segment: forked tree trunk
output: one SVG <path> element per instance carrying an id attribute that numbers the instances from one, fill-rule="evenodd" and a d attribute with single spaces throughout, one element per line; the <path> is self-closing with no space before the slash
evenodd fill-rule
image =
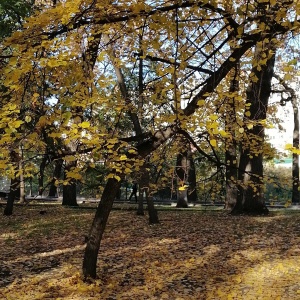
<path id="1" fill-rule="evenodd" d="M 150 175 L 148 170 L 147 169 L 147 165 L 146 165 L 142 168 L 141 175 L 139 185 L 139 204 L 137 214 L 140 215 L 144 215 L 143 203 L 144 197 L 145 196 L 147 204 L 147 206 L 149 217 L 149 224 L 155 224 L 159 223 L 158 215 L 154 205 L 153 198 L 149 196 Z"/>
<path id="2" fill-rule="evenodd" d="M 86 248 L 85 249 L 83 264 L 83 274 L 86 281 L 89 278 L 96 278 L 96 270 L 98 253 L 100 248 L 100 244 L 110 212 L 112 208 L 114 200 L 121 183 L 114 178 L 109 178 L 104 190 L 96 212 L 89 235 Z"/>
<path id="3" fill-rule="evenodd" d="M 268 106 L 268 102 L 271 91 L 271 82 L 274 71 L 275 54 L 274 53 L 265 65 L 260 66 L 260 71 L 257 67 L 253 67 L 251 76 L 255 76 L 258 80 L 251 80 L 246 93 L 247 95 L 246 107 L 250 106 L 249 109 L 250 114 L 245 115 L 245 121 L 248 117 L 253 122 L 252 126 L 245 126 L 244 129 L 245 132 L 243 145 L 241 145 L 241 149 L 238 180 L 241 184 L 239 186 L 237 198 L 237 202 L 232 212 L 234 214 L 239 214 L 243 213 L 250 214 L 264 214 L 269 213 L 264 201 L 263 184 L 263 160 L 264 128 L 262 121 L 266 119 L 266 115 Z M 256 52 L 256 61 L 259 61 L 261 57 L 269 57 L 269 50 L 273 47 L 271 47 L 262 51 L 261 50 Z"/>

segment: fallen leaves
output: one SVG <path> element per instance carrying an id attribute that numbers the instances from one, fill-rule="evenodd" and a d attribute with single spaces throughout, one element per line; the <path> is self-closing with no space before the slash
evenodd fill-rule
<path id="1" fill-rule="evenodd" d="M 0 282 L 1 288 L 0 299 L 74 299 L 184 299 L 299 299 L 300 287 L 298 280 L 300 273 L 299 261 L 300 255 L 300 239 L 298 235 L 300 228 L 300 214 L 296 212 L 287 214 L 278 213 L 265 217 L 232 217 L 221 211 L 206 212 L 187 210 L 159 211 L 161 224 L 149 226 L 146 218 L 137 216 L 134 211 L 112 211 L 100 250 L 98 268 L 99 278 L 91 284 L 83 282 L 80 274 L 84 247 L 84 237 L 87 233 L 95 210 L 81 209 L 66 209 L 54 206 L 45 208 L 48 214 L 41 216 L 38 207 L 17 207 L 15 216 L 0 219 L 0 262 Z"/>

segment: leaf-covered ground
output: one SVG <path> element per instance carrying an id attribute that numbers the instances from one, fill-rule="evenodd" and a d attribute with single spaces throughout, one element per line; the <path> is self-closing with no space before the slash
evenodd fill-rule
<path id="1" fill-rule="evenodd" d="M 91 284 L 83 283 L 80 274 L 84 246 L 84 237 L 88 232 L 94 213 L 94 209 L 70 209 L 52 205 L 45 207 L 38 206 L 16 207 L 14 216 L 8 217 L 0 217 L 0 299 L 22 300 L 47 299 L 125 299 L 242 299 L 300 299 L 300 212 L 273 212 L 267 217 L 231 217 L 223 211 L 159 211 L 160 225 L 148 226 L 147 217 L 136 216 L 134 211 L 116 210 L 112 211 L 100 250 L 98 266 L 99 279 Z M 40 214 L 41 210 L 47 213 Z"/>

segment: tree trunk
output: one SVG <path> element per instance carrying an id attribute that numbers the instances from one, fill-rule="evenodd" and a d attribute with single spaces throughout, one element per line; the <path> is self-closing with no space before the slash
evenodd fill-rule
<path id="1" fill-rule="evenodd" d="M 262 121 L 266 119 L 266 116 L 271 89 L 271 82 L 274 71 L 275 54 L 264 64 L 260 66 L 260 70 L 256 67 L 252 67 L 252 74 L 257 80 L 251 81 L 246 92 L 247 96 L 246 105 L 249 109 L 250 115 L 245 113 L 245 120 L 252 121 L 251 126 L 244 126 L 244 141 L 241 147 L 240 161 L 238 173 L 238 179 L 240 184 L 238 189 L 237 202 L 232 211 L 233 214 L 239 214 L 243 213 L 250 214 L 265 214 L 269 212 L 265 204 L 263 190 L 263 158 L 264 128 Z M 264 50 L 256 50 L 256 60 L 258 63 L 261 57 L 268 57 L 271 47 Z"/>
<path id="2" fill-rule="evenodd" d="M 109 178 L 104 190 L 95 215 L 89 235 L 84 255 L 83 266 L 83 274 L 86 281 L 89 278 L 96 278 L 96 270 L 98 253 L 100 248 L 100 244 L 110 212 L 112 208 L 114 200 L 116 196 L 117 191 L 120 187 L 121 183 L 114 178 Z"/>
<path id="3" fill-rule="evenodd" d="M 13 214 L 13 208 L 14 202 L 18 197 L 19 186 L 19 182 L 18 178 L 15 178 L 11 179 L 10 189 L 6 206 L 4 211 L 4 215 L 9 216 Z"/>
<path id="4" fill-rule="evenodd" d="M 155 224 L 159 223 L 158 215 L 154 205 L 153 198 L 149 196 L 150 176 L 149 171 L 146 169 L 149 167 L 146 163 L 145 165 L 142 169 L 142 173 L 140 183 L 140 188 L 141 192 L 146 199 L 149 217 L 149 224 Z"/>
<path id="5" fill-rule="evenodd" d="M 188 206 L 187 189 L 185 186 L 187 183 L 187 172 L 188 174 L 187 168 L 188 170 L 187 161 L 187 151 L 185 151 L 178 154 L 177 157 L 176 163 L 176 167 L 175 171 L 177 176 L 177 203 L 176 207 L 179 208 L 187 208 Z"/>
<path id="6" fill-rule="evenodd" d="M 7 203 L 3 214 L 7 216 L 9 216 L 13 214 L 13 209 L 14 201 L 18 198 L 20 198 L 20 181 L 18 177 L 15 177 L 15 174 L 11 174 L 14 176 L 11 180 L 9 193 Z M 21 159 L 19 153 L 13 150 L 12 150 L 10 154 L 11 160 L 13 163 L 15 167 L 15 171 L 17 172 L 19 168 L 19 164 Z"/>
<path id="7" fill-rule="evenodd" d="M 233 144 L 228 145 L 227 143 L 226 147 L 227 147 L 225 154 L 226 168 L 226 192 L 225 205 L 225 209 L 229 210 L 231 211 L 234 207 L 236 203 L 237 199 L 237 189 L 236 185 L 237 177 L 237 165 L 236 160 L 237 162 L 236 147 L 234 142 L 233 140 Z"/>
<path id="8" fill-rule="evenodd" d="M 44 189 L 44 174 L 46 166 L 47 158 L 47 157 L 48 156 L 44 155 L 41 162 L 39 171 L 38 180 L 39 187 L 38 190 L 38 195 L 41 196 L 42 196 Z"/>
<path id="9" fill-rule="evenodd" d="M 226 168 L 225 172 L 226 184 L 225 209 L 232 211 L 236 203 L 237 197 L 237 188 L 236 184 L 237 180 L 237 162 L 236 139 L 235 132 L 237 123 L 236 122 L 236 102 L 235 97 L 232 97 L 239 89 L 239 78 L 240 66 L 238 63 L 232 71 L 232 76 L 229 91 L 232 95 L 227 99 L 225 115 L 225 131 L 230 134 L 231 139 L 226 139 L 225 146 L 225 160 Z"/>
<path id="10" fill-rule="evenodd" d="M 75 179 L 71 179 L 68 185 L 63 185 L 63 198 L 62 205 L 69 206 L 77 206 L 77 195 L 76 190 L 77 186 L 76 181 Z M 64 179 L 66 179 L 66 172 L 71 170 L 72 168 L 76 167 L 76 162 L 72 161 L 70 162 L 66 162 L 64 175 Z"/>
<path id="11" fill-rule="evenodd" d="M 23 171 L 23 161 L 22 163 L 23 158 L 22 156 L 22 160 L 19 163 L 19 169 L 20 173 L 19 178 L 20 185 L 19 188 L 20 192 L 19 203 L 25 203 L 25 185 Z"/>
<path id="12" fill-rule="evenodd" d="M 196 202 L 197 200 L 197 191 L 196 176 L 196 172 L 194 160 L 193 158 L 191 149 L 189 149 L 187 154 L 188 166 L 189 166 L 188 171 L 188 189 L 187 196 L 188 202 Z"/>
<path id="13" fill-rule="evenodd" d="M 144 197 L 146 198 L 147 206 L 149 217 L 149 224 L 155 224 L 159 223 L 158 215 L 154 205 L 153 198 L 149 196 L 150 175 L 148 170 L 147 169 L 147 164 L 142 168 L 141 173 L 143 175 L 141 175 L 139 183 L 139 197 L 138 202 L 139 202 L 138 206 L 137 215 L 144 215 L 144 211 L 143 204 Z"/>
<path id="14" fill-rule="evenodd" d="M 96 278 L 96 272 L 97 258 L 100 247 L 100 244 L 107 220 L 115 198 L 117 191 L 120 187 L 120 182 L 113 178 L 110 178 L 107 183 L 104 190 L 96 212 L 94 220 L 92 224 L 87 245 L 85 250 L 83 264 L 83 274 L 86 281 L 89 277 Z M 175 134 L 175 128 L 172 126 L 165 129 L 155 132 L 151 141 L 146 141 L 138 145 L 137 148 L 138 152 L 141 157 L 145 157 L 160 146 L 172 136 Z"/>
<path id="15" fill-rule="evenodd" d="M 149 224 L 158 224 L 159 222 L 158 213 L 157 215 L 157 210 L 155 208 L 153 200 L 153 197 L 149 197 L 149 191 L 147 190 L 145 190 L 147 204 L 148 208 L 149 220 Z"/>
<path id="16" fill-rule="evenodd" d="M 196 179 L 195 164 L 192 156 L 191 145 L 189 141 L 185 138 L 181 141 L 181 145 L 183 149 L 177 156 L 176 166 L 177 184 L 178 185 L 177 190 L 177 207 L 182 208 L 188 208 L 188 202 L 194 202 L 197 200 Z M 182 187 L 186 187 L 183 190 Z"/>
<path id="17" fill-rule="evenodd" d="M 141 215 L 144 216 L 144 207 L 143 203 L 144 199 L 143 196 L 143 192 L 141 188 L 139 187 L 138 203 L 137 214 L 137 215 Z"/>
<path id="18" fill-rule="evenodd" d="M 299 181 L 299 154 L 293 152 L 292 176 L 293 180 L 292 199 L 292 203 L 295 204 L 299 204 L 300 200 Z M 293 146 L 295 149 L 299 149 L 299 110 L 298 108 L 296 95 L 293 92 L 292 97 L 292 102 L 294 118 L 293 140 Z"/>
<path id="19" fill-rule="evenodd" d="M 56 180 L 60 178 L 61 178 L 61 173 L 63 164 L 63 160 L 61 159 L 58 160 L 57 161 L 56 159 L 53 173 L 53 177 L 50 185 L 49 192 L 48 196 L 51 197 L 59 197 L 58 192 L 56 184 Z"/>
<path id="20" fill-rule="evenodd" d="M 278 75 L 274 73 L 274 76 L 284 88 L 284 92 L 290 93 L 290 97 L 287 99 L 283 99 L 282 97 L 282 100 L 286 100 L 281 105 L 285 105 L 287 101 L 291 101 L 293 110 L 293 119 L 294 123 L 293 134 L 293 148 L 295 149 L 299 149 L 299 112 L 297 100 L 297 95 L 294 89 L 287 84 L 288 83 Z M 300 200 L 299 181 L 299 154 L 293 152 L 292 157 L 293 158 L 292 165 L 292 203 L 295 204 L 299 204 Z"/>

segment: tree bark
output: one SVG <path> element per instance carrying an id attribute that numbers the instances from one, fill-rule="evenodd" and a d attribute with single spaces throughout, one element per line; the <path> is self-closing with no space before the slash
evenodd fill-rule
<path id="1" fill-rule="evenodd" d="M 177 155 L 176 168 L 176 173 L 177 177 L 178 187 L 186 185 L 187 187 L 183 190 L 177 188 L 177 206 L 175 207 L 182 208 L 188 208 L 188 202 L 194 202 L 197 200 L 196 183 L 196 178 L 195 167 L 192 155 L 191 146 L 189 142 L 185 138 L 183 141 L 183 148 L 189 147 Z"/>
<path id="2" fill-rule="evenodd" d="M 145 216 L 144 215 L 144 207 L 143 203 L 144 199 L 143 196 L 143 192 L 141 188 L 140 189 L 140 185 L 139 188 L 138 202 L 137 215 Z"/>
<path id="3" fill-rule="evenodd" d="M 109 178 L 104 190 L 95 215 L 89 235 L 84 255 L 83 266 L 83 274 L 86 281 L 90 278 L 96 278 L 96 270 L 98 253 L 100 248 L 100 244 L 111 209 L 118 189 L 119 189 L 121 183 L 114 178 Z"/>
<path id="4" fill-rule="evenodd" d="M 293 152 L 292 176 L 293 180 L 292 199 L 292 203 L 295 204 L 299 204 L 300 200 L 299 181 L 299 154 Z M 294 118 L 293 140 L 293 146 L 295 149 L 299 149 L 299 110 L 298 108 L 296 95 L 292 95 L 292 102 Z"/>
<path id="5" fill-rule="evenodd" d="M 54 165 L 55 163 L 53 174 L 53 178 L 52 178 L 49 190 L 49 194 L 47 195 L 50 197 L 58 197 L 58 190 L 56 184 L 55 184 L 57 179 L 61 178 L 61 173 L 63 165 L 63 160 L 61 159 L 59 159 L 54 162 Z"/>
<path id="6" fill-rule="evenodd" d="M 274 71 L 275 54 L 274 53 L 271 58 L 267 61 L 265 65 L 260 66 L 260 70 L 256 67 L 252 67 L 252 75 L 258 80 L 251 80 L 246 92 L 247 98 L 246 103 L 246 107 L 249 107 L 250 116 L 245 114 L 245 120 L 248 119 L 252 121 L 251 126 L 244 126 L 244 141 L 240 148 L 240 162 L 238 172 L 238 176 L 239 184 L 236 204 L 232 211 L 233 214 L 239 214 L 243 213 L 250 214 L 267 214 L 268 210 L 264 202 L 263 185 L 263 154 L 264 132 L 264 127 L 262 121 L 266 119 L 266 115 L 268 106 L 268 102 L 271 91 L 271 82 Z M 261 50 L 256 50 L 256 62 L 260 59 L 264 53 L 267 57 L 269 54 L 268 50 L 271 50 L 271 46 L 263 51 Z"/>
<path id="7" fill-rule="evenodd" d="M 44 174 L 46 166 L 47 158 L 47 156 L 45 155 L 43 155 L 39 170 L 38 181 L 39 188 L 38 189 L 38 195 L 41 196 L 42 196 L 44 189 Z"/>
<path id="8" fill-rule="evenodd" d="M 196 202 L 198 198 L 197 197 L 197 191 L 196 176 L 196 172 L 194 160 L 193 158 L 191 149 L 189 149 L 187 155 L 188 163 L 189 167 L 188 172 L 188 193 L 187 198 L 188 196 L 188 202 Z M 190 144 L 189 147 L 191 147 Z"/>
<path id="9" fill-rule="evenodd" d="M 13 208 L 14 202 L 18 196 L 19 186 L 19 182 L 18 178 L 15 178 L 11 179 L 10 189 L 6 206 L 4 210 L 4 215 L 9 216 L 13 214 Z"/>
<path id="10" fill-rule="evenodd" d="M 158 224 L 159 222 L 158 214 L 156 209 L 155 208 L 153 200 L 153 198 L 149 196 L 149 191 L 147 190 L 145 190 L 147 204 L 148 208 L 149 220 L 149 224 Z"/>
<path id="11" fill-rule="evenodd" d="M 20 181 L 18 177 L 15 177 L 13 173 L 13 177 L 11 180 L 10 188 L 7 202 L 6 206 L 4 210 L 4 215 L 9 216 L 13 214 L 13 209 L 14 201 L 18 198 L 20 197 Z M 11 160 L 14 163 L 15 169 L 16 172 L 19 168 L 19 164 L 21 159 L 19 153 L 13 150 L 12 150 L 10 154 Z"/>
<path id="12" fill-rule="evenodd" d="M 148 166 L 149 165 L 145 164 L 142 170 L 142 173 L 140 183 L 140 190 L 143 195 L 143 198 L 145 194 L 147 205 L 149 217 L 149 224 L 155 224 L 159 223 L 158 215 L 154 205 L 153 198 L 149 196 L 150 176 L 148 169 L 147 171 Z"/>
<path id="13" fill-rule="evenodd" d="M 187 184 L 187 172 L 188 174 L 187 167 L 188 169 L 187 162 L 187 151 L 186 151 L 179 153 L 177 156 L 176 165 L 176 169 L 175 169 L 177 177 L 177 203 L 176 207 L 179 208 L 188 208 L 188 202 L 187 191 L 188 193 L 187 187 L 184 186 Z"/>
<path id="14" fill-rule="evenodd" d="M 63 185 L 63 198 L 62 205 L 69 206 L 78 206 L 77 201 L 77 191 L 76 193 L 77 184 L 75 179 L 71 179 L 68 185 Z M 66 179 L 66 172 L 71 170 L 72 168 L 76 167 L 77 162 L 76 161 L 72 161 L 70 162 L 66 162 L 64 174 L 64 179 Z"/>
<path id="15" fill-rule="evenodd" d="M 237 197 L 237 189 L 236 185 L 237 179 L 237 157 L 235 129 L 236 125 L 236 102 L 235 97 L 229 97 L 227 100 L 225 120 L 225 131 L 230 134 L 231 139 L 226 139 L 225 146 L 225 160 L 226 168 L 225 172 L 226 184 L 225 209 L 232 211 L 236 203 Z M 233 94 L 238 91 L 239 87 L 239 80 L 238 78 L 241 65 L 237 64 L 232 72 L 233 72 L 232 77 L 230 84 L 229 92 Z"/>

